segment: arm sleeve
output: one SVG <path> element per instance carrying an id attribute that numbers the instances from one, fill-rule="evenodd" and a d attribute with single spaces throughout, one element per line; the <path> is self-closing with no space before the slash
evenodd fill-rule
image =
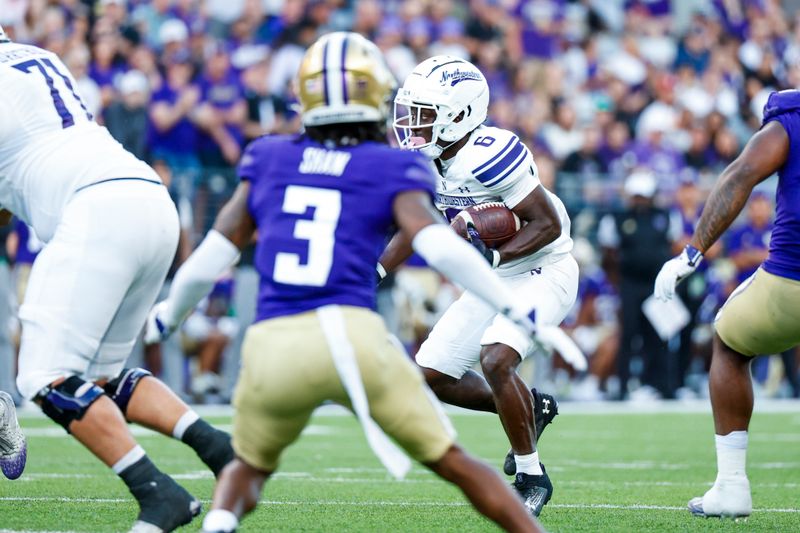
<path id="1" fill-rule="evenodd" d="M 218 231 L 212 229 L 203 241 L 181 267 L 176 274 L 172 283 L 162 319 L 168 326 L 173 327 L 179 324 L 197 304 L 201 299 L 209 293 L 218 278 L 230 267 L 238 261 L 240 253 L 237 247 Z"/>
<path id="2" fill-rule="evenodd" d="M 507 142 L 504 140 L 493 143 L 492 150 L 496 145 L 500 148 L 481 158 L 482 162 L 471 169 L 473 177 L 484 186 L 495 194 L 501 197 L 506 206 L 513 209 L 540 184 L 537 170 L 529 150 L 515 135 L 511 135 Z"/>
<path id="3" fill-rule="evenodd" d="M 511 292 L 491 269 L 485 259 L 469 244 L 444 224 L 431 224 L 418 232 L 412 242 L 413 249 L 432 267 L 450 279 L 473 293 L 504 314 L 513 309 L 525 316 L 531 309 L 523 309 L 516 303 Z"/>

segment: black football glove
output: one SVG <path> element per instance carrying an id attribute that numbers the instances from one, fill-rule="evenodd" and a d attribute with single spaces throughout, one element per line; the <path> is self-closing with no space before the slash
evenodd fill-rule
<path id="1" fill-rule="evenodd" d="M 470 222 L 467 222 L 467 228 L 468 240 L 489 263 L 492 268 L 496 268 L 500 262 L 500 254 L 498 250 L 488 247 L 482 240 L 474 225 Z"/>

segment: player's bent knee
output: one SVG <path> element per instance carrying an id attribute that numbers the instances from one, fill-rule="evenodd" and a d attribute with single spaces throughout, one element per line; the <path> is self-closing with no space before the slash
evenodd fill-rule
<path id="1" fill-rule="evenodd" d="M 714 341 L 713 357 L 717 358 L 721 358 L 723 357 L 733 363 L 741 365 L 747 365 L 756 357 L 741 353 L 727 344 L 721 337 L 719 334 L 715 334 Z"/>
<path id="2" fill-rule="evenodd" d="M 94 383 L 86 381 L 77 376 L 72 376 L 57 385 L 46 387 L 34 399 L 46 415 L 64 428 L 69 432 L 69 425 L 76 420 L 81 420 L 92 404 L 104 394 L 103 389 Z"/>
<path id="3" fill-rule="evenodd" d="M 435 369 L 421 366 L 419 366 L 423 374 L 425 380 L 429 387 L 430 387 L 435 391 L 437 387 L 439 387 L 447 385 L 457 381 L 456 379 Z"/>
<path id="4" fill-rule="evenodd" d="M 488 381 L 498 380 L 507 377 L 515 372 L 517 366 L 519 365 L 520 359 L 517 353 L 511 349 L 507 348 L 502 345 L 492 345 L 484 348 L 480 361 L 482 370 Z"/>
<path id="5" fill-rule="evenodd" d="M 117 377 L 107 382 L 103 387 L 106 393 L 115 403 L 125 416 L 127 408 L 134 391 L 142 378 L 152 376 L 152 373 L 147 370 L 140 368 L 124 368 Z"/>

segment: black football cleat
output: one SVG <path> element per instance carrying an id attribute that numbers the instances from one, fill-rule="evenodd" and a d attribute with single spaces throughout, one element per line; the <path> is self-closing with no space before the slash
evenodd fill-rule
<path id="1" fill-rule="evenodd" d="M 558 414 L 558 402 L 551 394 L 539 393 L 534 387 L 531 390 L 534 402 L 534 418 L 538 442 L 546 426 L 549 425 Z M 504 460 L 503 469 L 504 473 L 510 476 L 516 474 L 516 466 L 513 449 L 510 449 Z"/>
<path id="2" fill-rule="evenodd" d="M 538 517 L 546 504 L 550 501 L 553 491 L 553 486 L 545 470 L 544 466 L 540 463 L 543 473 L 542 475 L 530 475 L 522 473 L 517 473 L 515 480 L 512 486 L 522 498 L 525 507 L 533 516 Z"/>
<path id="3" fill-rule="evenodd" d="M 129 489 L 139 503 L 140 512 L 129 533 L 158 533 L 172 531 L 181 526 L 190 523 L 201 511 L 201 503 L 170 477 L 165 474 L 161 474 L 155 479 Z"/>

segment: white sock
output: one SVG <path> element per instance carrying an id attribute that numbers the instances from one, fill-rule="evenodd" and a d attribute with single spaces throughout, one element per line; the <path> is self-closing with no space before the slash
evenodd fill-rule
<path id="1" fill-rule="evenodd" d="M 748 435 L 747 431 L 735 431 L 725 435 L 715 435 L 718 473 L 717 480 L 746 477 L 746 455 L 748 440 Z"/>
<path id="2" fill-rule="evenodd" d="M 514 455 L 518 474 L 519 473 L 523 473 L 531 475 L 542 475 L 543 473 L 540 465 L 538 451 L 534 451 L 532 454 L 522 455 Z"/>
<path id="3" fill-rule="evenodd" d="M 199 415 L 194 411 L 190 409 L 182 415 L 178 421 L 173 429 L 172 433 L 174 438 L 178 440 L 181 440 L 185 432 L 188 428 L 190 426 L 199 419 Z"/>
<path id="4" fill-rule="evenodd" d="M 111 467 L 114 473 L 118 475 L 127 468 L 135 463 L 145 456 L 145 452 L 140 445 L 137 445 L 128 452 Z"/>
<path id="5" fill-rule="evenodd" d="M 222 509 L 214 509 L 209 511 L 202 523 L 203 531 L 210 532 L 233 532 L 238 526 L 239 522 L 235 514 L 228 510 Z"/>

